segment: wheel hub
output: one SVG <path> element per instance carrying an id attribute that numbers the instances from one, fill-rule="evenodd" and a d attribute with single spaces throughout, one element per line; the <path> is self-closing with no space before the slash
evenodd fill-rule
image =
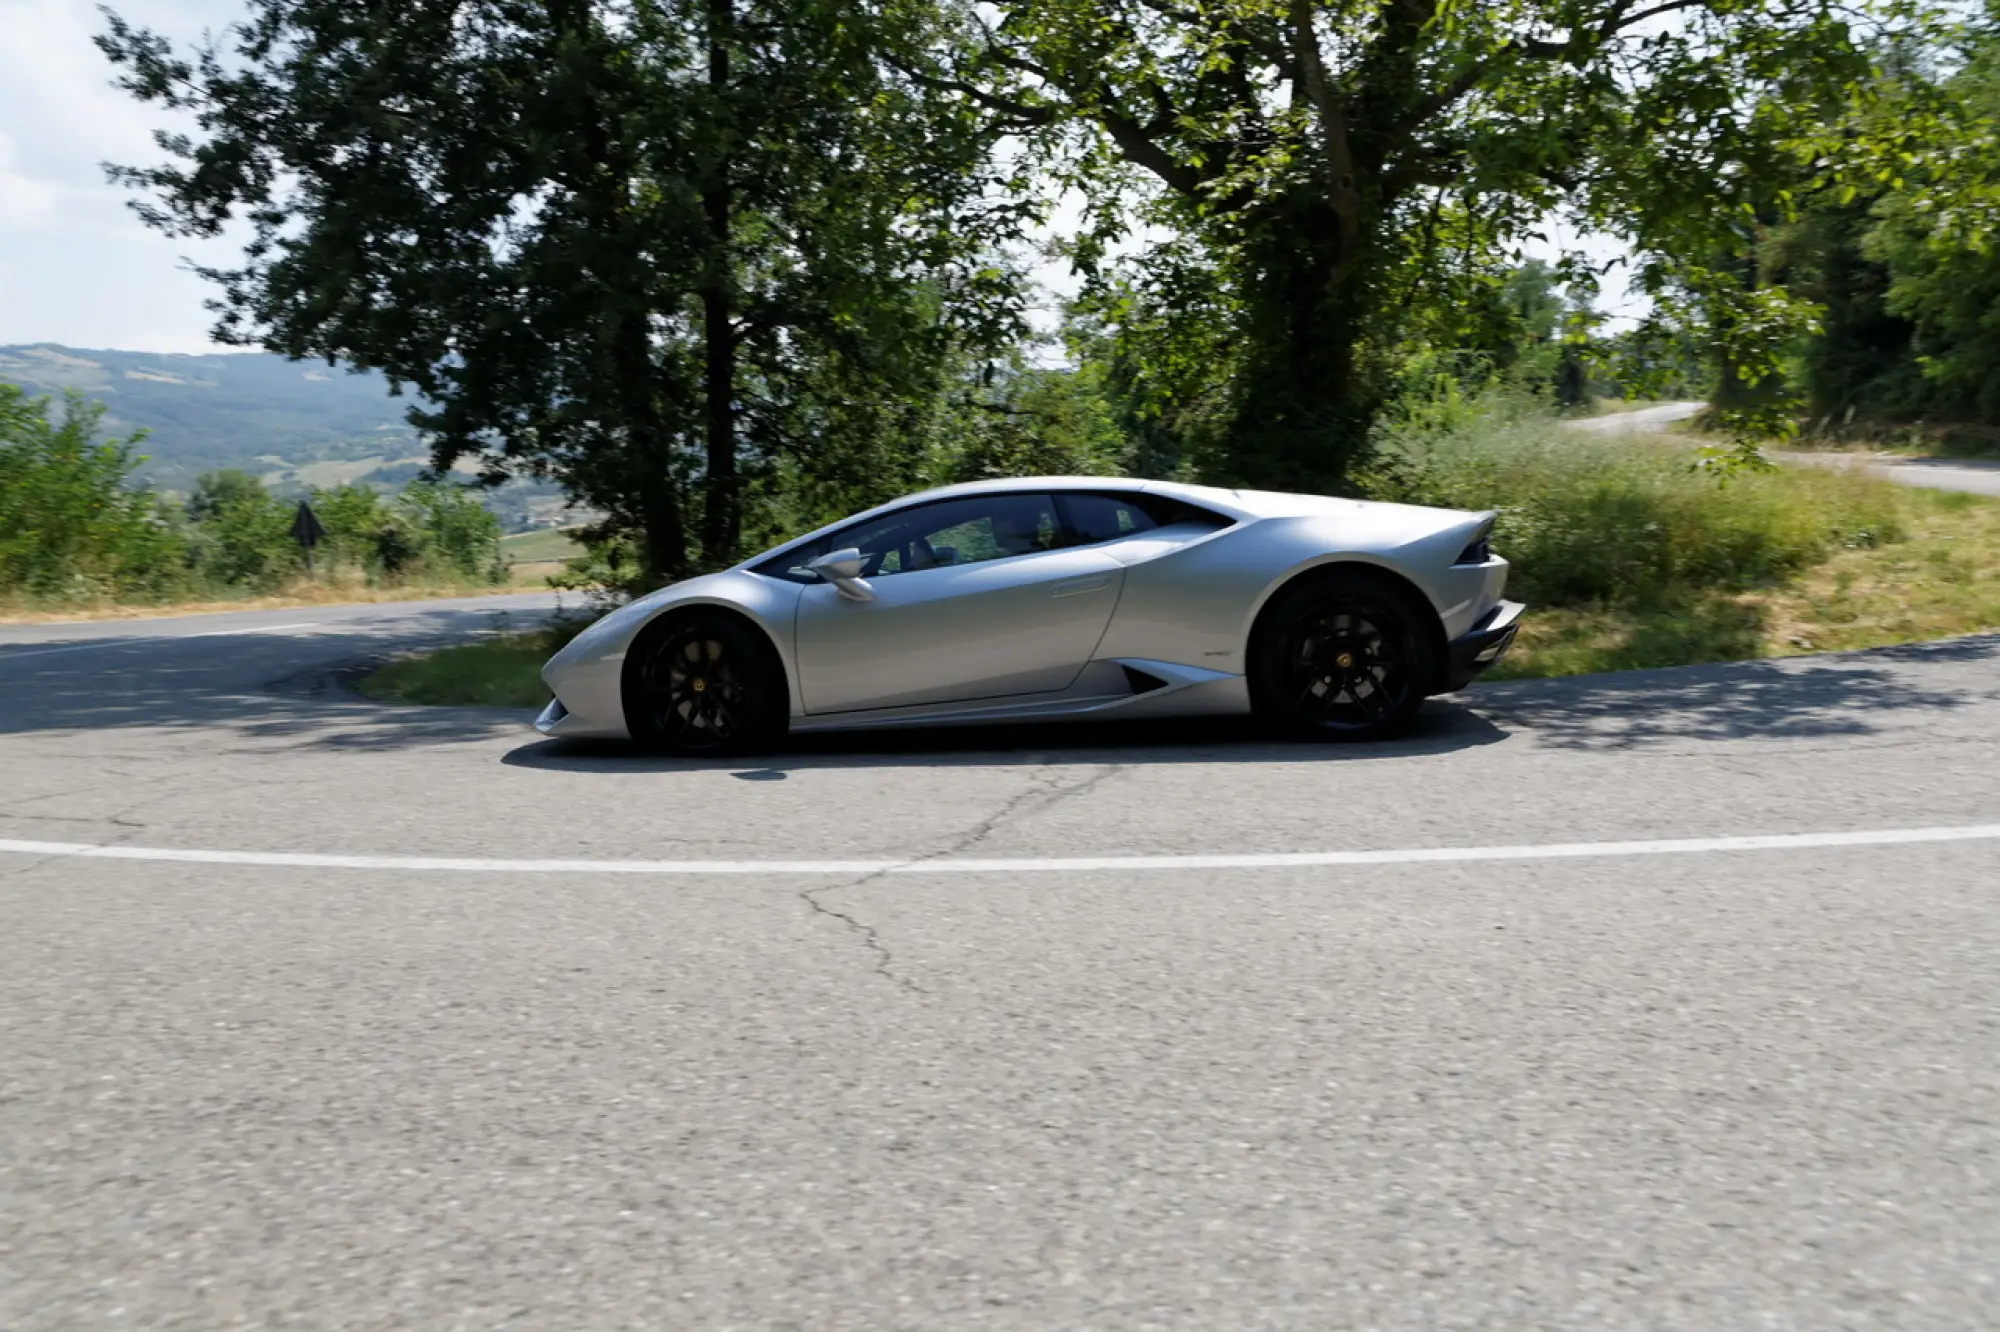
<path id="1" fill-rule="evenodd" d="M 1407 654 L 1402 637 L 1367 602 L 1336 602 L 1306 616 L 1294 629 L 1284 652 L 1289 668 L 1281 686 L 1308 724 L 1338 730 L 1363 728 L 1387 717 L 1400 703 L 1410 687 Z"/>

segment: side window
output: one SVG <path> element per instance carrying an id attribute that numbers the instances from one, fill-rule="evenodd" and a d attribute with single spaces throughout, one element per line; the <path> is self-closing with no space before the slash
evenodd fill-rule
<path id="1" fill-rule="evenodd" d="M 1057 498 L 1065 517 L 1065 544 L 1080 545 L 1100 543 L 1165 526 L 1196 525 L 1214 531 L 1230 526 L 1232 519 L 1172 497 L 1131 492 L 1064 492 Z"/>
<path id="2" fill-rule="evenodd" d="M 1041 494 L 1000 494 L 972 496 L 919 506 L 828 537 L 826 549 L 858 548 L 864 556 L 863 577 L 880 577 L 950 565 L 974 563 L 1052 549 L 1061 543 L 1059 518 L 1051 498 Z"/>
<path id="3" fill-rule="evenodd" d="M 1136 501 L 1137 497 L 1114 494 L 1070 493 L 1059 497 L 1065 516 L 1066 545 L 1094 544 L 1152 529 L 1159 525 Z"/>
<path id="4" fill-rule="evenodd" d="M 756 572 L 775 578 L 797 583 L 810 584 L 819 581 L 817 576 L 806 567 L 811 561 L 831 550 L 825 537 L 795 548 L 786 554 L 753 566 Z"/>

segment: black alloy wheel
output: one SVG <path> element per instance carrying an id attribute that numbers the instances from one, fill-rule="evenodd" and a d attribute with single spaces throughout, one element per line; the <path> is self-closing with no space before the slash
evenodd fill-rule
<path id="1" fill-rule="evenodd" d="M 1366 740 L 1390 736 L 1405 727 L 1421 705 L 1438 673 L 1435 646 L 1422 629 L 1410 595 L 1386 581 L 1366 574 L 1341 572 L 1304 580 L 1282 591 L 1260 619 L 1251 658 L 1253 701 L 1260 716 L 1289 734 L 1321 739 Z"/>
<path id="2" fill-rule="evenodd" d="M 757 639 L 756 631 L 727 615 L 695 614 L 658 621 L 641 634 L 628 655 L 623 689 L 628 727 L 641 746 L 660 753 L 695 756 L 743 753 L 771 743 L 782 729 L 785 709 L 768 648 Z"/>

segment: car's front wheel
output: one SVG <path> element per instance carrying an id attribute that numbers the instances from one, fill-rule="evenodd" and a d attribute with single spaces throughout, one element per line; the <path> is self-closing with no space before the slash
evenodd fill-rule
<path id="1" fill-rule="evenodd" d="M 1438 673 L 1437 648 L 1421 617 L 1429 611 L 1411 593 L 1387 579 L 1364 571 L 1343 569 L 1299 579 L 1278 593 L 1259 618 L 1250 650 L 1250 685 L 1254 710 L 1267 725 L 1294 737 L 1334 740 L 1370 740 L 1393 736 L 1409 726 Z"/>
<path id="2" fill-rule="evenodd" d="M 622 689 L 627 726 L 635 742 L 651 752 L 688 756 L 740 754 L 767 748 L 782 736 L 788 716 L 781 668 L 756 630 L 730 614 L 698 611 L 664 617 L 644 629 L 627 652 Z"/>

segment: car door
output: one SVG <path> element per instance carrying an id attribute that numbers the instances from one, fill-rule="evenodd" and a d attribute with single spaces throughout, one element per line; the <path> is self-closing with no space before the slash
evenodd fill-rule
<path id="1" fill-rule="evenodd" d="M 1062 527 L 1053 502 L 1045 493 L 981 494 L 915 506 L 826 539 L 826 549 L 860 548 L 871 600 L 852 600 L 824 582 L 804 588 L 796 613 L 795 649 L 805 710 L 814 714 L 1061 691 L 1074 680 L 1103 635 L 1122 585 L 1124 567 L 1100 549 L 1062 548 Z"/>

